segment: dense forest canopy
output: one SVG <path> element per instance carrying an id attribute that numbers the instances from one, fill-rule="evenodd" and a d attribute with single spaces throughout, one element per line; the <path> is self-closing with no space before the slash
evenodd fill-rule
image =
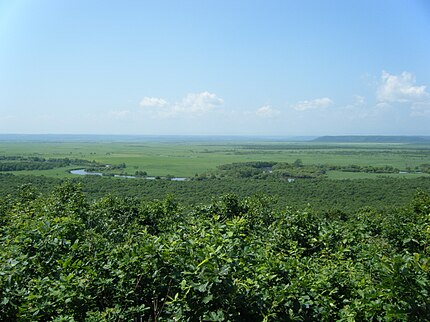
<path id="1" fill-rule="evenodd" d="M 65 182 L 50 193 L 42 195 L 31 185 L 22 186 L 17 196 L 0 198 L 0 288 L 1 292 L 0 319 L 6 321 L 24 320 L 87 321 L 152 321 L 156 320 L 189 321 L 216 321 L 377 320 L 396 320 L 421 321 L 430 317 L 430 275 L 429 271 L 430 245 L 430 196 L 421 191 L 406 205 L 381 211 L 369 207 L 353 212 L 320 212 L 308 207 L 275 209 L 269 197 L 240 198 L 230 193 L 210 203 L 186 209 L 172 198 L 156 201 L 145 201 L 138 198 L 106 196 L 95 200 L 86 199 L 79 184 Z"/>
<path id="2" fill-rule="evenodd" d="M 313 180 L 296 180 L 292 182 L 282 179 L 266 179 L 262 180 L 249 178 L 240 179 L 234 178 L 221 178 L 186 181 L 154 180 L 141 180 L 91 176 L 79 177 L 71 181 L 81 184 L 84 193 L 89 200 L 101 198 L 108 194 L 120 197 L 134 197 L 148 201 L 156 199 L 163 199 L 171 195 L 179 202 L 188 207 L 202 203 L 208 203 L 226 193 L 233 193 L 243 198 L 255 195 L 264 195 L 273 197 L 273 207 L 280 209 L 290 206 L 305 207 L 309 204 L 318 211 L 327 210 L 355 211 L 363 207 L 370 206 L 378 209 L 382 209 L 393 206 L 400 206 L 412 199 L 417 189 L 430 192 L 430 178 L 424 177 L 419 177 L 415 179 L 391 178 L 380 177 L 372 179 L 336 180 L 317 179 Z M 49 177 L 26 175 L 0 174 L 0 197 L 4 197 L 9 194 L 15 196 L 19 195 L 20 186 L 30 183 L 41 193 L 46 194 L 50 192 L 54 186 L 61 184 L 63 180 Z"/>

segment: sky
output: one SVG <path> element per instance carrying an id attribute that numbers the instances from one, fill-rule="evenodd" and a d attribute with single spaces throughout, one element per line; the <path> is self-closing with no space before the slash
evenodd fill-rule
<path id="1" fill-rule="evenodd" d="M 204 0 L 107 1 L 103 0 L 0 0 L 0 133 L 53 134 L 224 135 L 300 136 L 333 135 L 430 135 L 430 2 L 426 0 L 299 0 Z"/>

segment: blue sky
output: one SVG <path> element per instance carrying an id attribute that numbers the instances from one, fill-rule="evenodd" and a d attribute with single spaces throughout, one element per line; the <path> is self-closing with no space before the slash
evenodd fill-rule
<path id="1" fill-rule="evenodd" d="M 430 135 L 430 3 L 425 0 L 278 1 L 188 0 L 174 1 L 0 0 L 0 133 L 35 133 L 237 135 L 346 135 L 363 134 L 394 135 Z"/>

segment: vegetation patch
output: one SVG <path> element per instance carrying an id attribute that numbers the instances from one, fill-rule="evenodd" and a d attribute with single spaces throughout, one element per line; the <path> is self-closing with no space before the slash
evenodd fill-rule
<path id="1" fill-rule="evenodd" d="M 58 158 L 48 158 L 48 159 L 38 156 L 0 156 L 0 171 L 8 172 L 11 171 L 36 170 L 47 170 L 57 168 L 62 168 L 70 166 L 80 166 L 93 167 L 100 166 L 97 162 L 80 159 Z"/>
<path id="2" fill-rule="evenodd" d="M 233 194 L 227 194 L 210 203 L 186 210 L 172 198 L 156 201 L 107 196 L 91 201 L 85 197 L 79 185 L 65 182 L 43 197 L 29 185 L 22 186 L 17 197 L 0 198 L 0 319 L 4 321 L 154 321 L 158 320 L 195 321 L 267 321 L 402 320 L 418 321 L 430 315 L 430 267 L 430 196 L 420 191 L 407 205 L 382 211 L 367 207 L 355 212 L 318 212 L 309 207 L 274 209 L 272 199 L 265 197 L 239 198 Z"/>

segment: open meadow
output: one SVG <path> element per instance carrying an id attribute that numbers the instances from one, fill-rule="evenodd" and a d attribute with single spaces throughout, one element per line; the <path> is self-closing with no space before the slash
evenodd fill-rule
<path id="1" fill-rule="evenodd" d="M 424 164 L 430 164 L 430 145 L 401 143 L 334 143 L 306 141 L 294 142 L 287 141 L 234 139 L 216 139 L 208 140 L 184 139 L 179 137 L 156 141 L 143 138 L 141 142 L 129 141 L 120 142 L 116 141 L 47 142 L 43 141 L 27 142 L 21 141 L 10 142 L 0 141 L 0 156 L 40 157 L 45 159 L 56 158 L 82 159 L 108 165 L 126 164 L 121 171 L 132 175 L 137 171 L 144 171 L 150 176 L 160 176 L 193 177 L 197 174 L 215 170 L 218 166 L 231 163 L 263 161 L 292 163 L 297 160 L 301 160 L 304 165 L 316 165 L 347 166 L 351 165 L 381 167 L 390 166 L 400 170 L 396 173 L 384 174 L 389 176 L 410 178 L 427 175 L 418 169 Z M 68 172 L 77 167 L 73 165 L 53 169 L 10 171 L 15 174 L 28 174 L 43 175 L 53 177 L 74 177 Z M 327 172 L 328 178 L 337 179 L 372 178 L 382 174 L 374 173 L 350 172 L 332 170 Z"/>

